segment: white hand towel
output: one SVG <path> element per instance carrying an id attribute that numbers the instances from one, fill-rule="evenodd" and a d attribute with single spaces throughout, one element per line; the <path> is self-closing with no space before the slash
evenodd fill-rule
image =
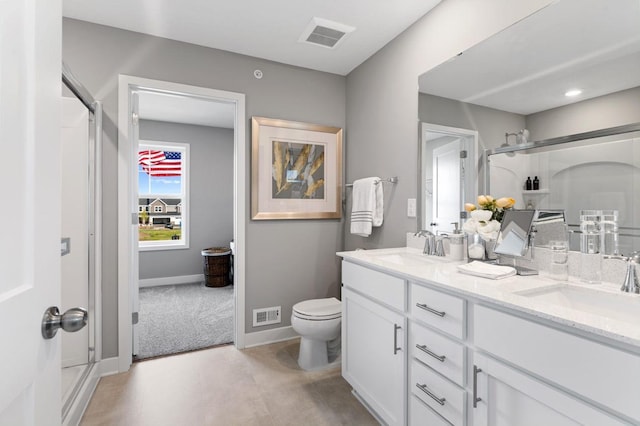
<path id="1" fill-rule="evenodd" d="M 367 237 L 371 234 L 373 226 L 378 227 L 382 225 L 383 219 L 383 192 L 382 185 L 378 176 L 356 180 L 353 185 L 352 202 L 351 227 L 351 234 Z"/>
<path id="2" fill-rule="evenodd" d="M 516 269 L 512 267 L 504 265 L 494 265 L 476 261 L 465 264 L 456 266 L 459 272 L 480 277 L 492 279 L 500 279 L 516 275 Z"/>

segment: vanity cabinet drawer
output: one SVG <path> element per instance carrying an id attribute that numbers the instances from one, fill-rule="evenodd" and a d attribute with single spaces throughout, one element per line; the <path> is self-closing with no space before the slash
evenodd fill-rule
<path id="1" fill-rule="evenodd" d="M 425 404 L 416 396 L 410 396 L 409 417 L 409 426 L 422 426 L 426 425 L 433 426 L 451 426 L 451 423 L 450 423 L 437 414 Z"/>
<path id="2" fill-rule="evenodd" d="M 410 326 L 410 338 L 409 345 L 412 356 L 422 362 L 460 386 L 464 388 L 465 356 L 465 346 L 436 332 L 416 324 L 412 323 Z"/>
<path id="3" fill-rule="evenodd" d="M 428 367 L 414 360 L 411 364 L 410 392 L 434 410 L 448 421 L 455 425 L 463 425 L 465 418 L 465 391 L 440 376 Z"/>
<path id="4" fill-rule="evenodd" d="M 380 272 L 349 262 L 343 260 L 342 267 L 342 283 L 347 287 L 357 291 L 371 298 L 398 310 L 405 311 L 405 280 Z"/>
<path id="5" fill-rule="evenodd" d="M 640 405 L 638 401 L 640 397 L 640 355 L 634 354 L 560 330 L 486 307 L 475 305 L 474 310 L 474 342 L 477 347 L 574 392 L 640 422 Z"/>
<path id="6" fill-rule="evenodd" d="M 459 339 L 464 339 L 465 323 L 465 301 L 457 297 L 453 296 L 413 283 L 411 287 L 410 312 L 413 319 L 417 319 L 434 327 Z"/>

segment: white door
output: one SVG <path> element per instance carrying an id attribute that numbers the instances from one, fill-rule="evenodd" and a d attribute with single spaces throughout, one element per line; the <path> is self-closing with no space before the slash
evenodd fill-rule
<path id="1" fill-rule="evenodd" d="M 461 139 L 457 139 L 433 150 L 433 221 L 431 225 L 434 233 L 437 231 L 449 233 L 455 228 L 452 223 L 460 221 L 460 212 L 463 204 L 461 190 L 461 172 L 460 153 L 462 149 Z"/>
<path id="2" fill-rule="evenodd" d="M 61 84 L 61 4 L 59 0 L 2 0 L 0 4 L 0 130 L 3 159 L 0 175 L 5 206 L 0 211 L 0 222 L 2 226 L 2 243 L 0 249 L 0 339 L 2 345 L 0 352 L 0 425 L 42 425 L 59 424 L 61 419 L 60 372 L 60 336 L 45 341 L 41 334 L 41 321 L 46 308 L 60 303 L 60 106 Z"/>

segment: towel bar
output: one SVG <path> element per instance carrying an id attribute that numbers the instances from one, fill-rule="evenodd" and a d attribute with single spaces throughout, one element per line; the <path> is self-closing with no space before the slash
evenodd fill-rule
<path id="1" fill-rule="evenodd" d="M 388 178 L 384 179 L 381 179 L 378 183 L 382 182 L 383 183 L 387 183 L 396 184 L 398 181 L 398 177 L 396 176 Z M 353 187 L 353 183 L 347 183 L 349 184 L 345 184 L 345 187 Z"/>

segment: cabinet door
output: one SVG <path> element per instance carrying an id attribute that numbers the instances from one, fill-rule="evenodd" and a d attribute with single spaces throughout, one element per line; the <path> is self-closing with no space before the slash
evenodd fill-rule
<path id="1" fill-rule="evenodd" d="M 473 426 L 528 426 L 551 425 L 557 426 L 590 424 L 602 426 L 609 425 L 622 425 L 626 423 L 599 410 L 583 401 L 577 399 L 520 371 L 507 366 L 487 356 L 474 353 L 474 365 L 481 370 L 473 374 L 472 385 L 475 390 L 473 397 L 476 401 L 473 411 Z"/>
<path id="2" fill-rule="evenodd" d="M 404 317 L 344 287 L 343 291 L 342 336 L 342 374 L 361 398 L 388 425 L 401 425 L 405 423 L 405 379 L 406 375 L 405 350 L 405 322 Z"/>

